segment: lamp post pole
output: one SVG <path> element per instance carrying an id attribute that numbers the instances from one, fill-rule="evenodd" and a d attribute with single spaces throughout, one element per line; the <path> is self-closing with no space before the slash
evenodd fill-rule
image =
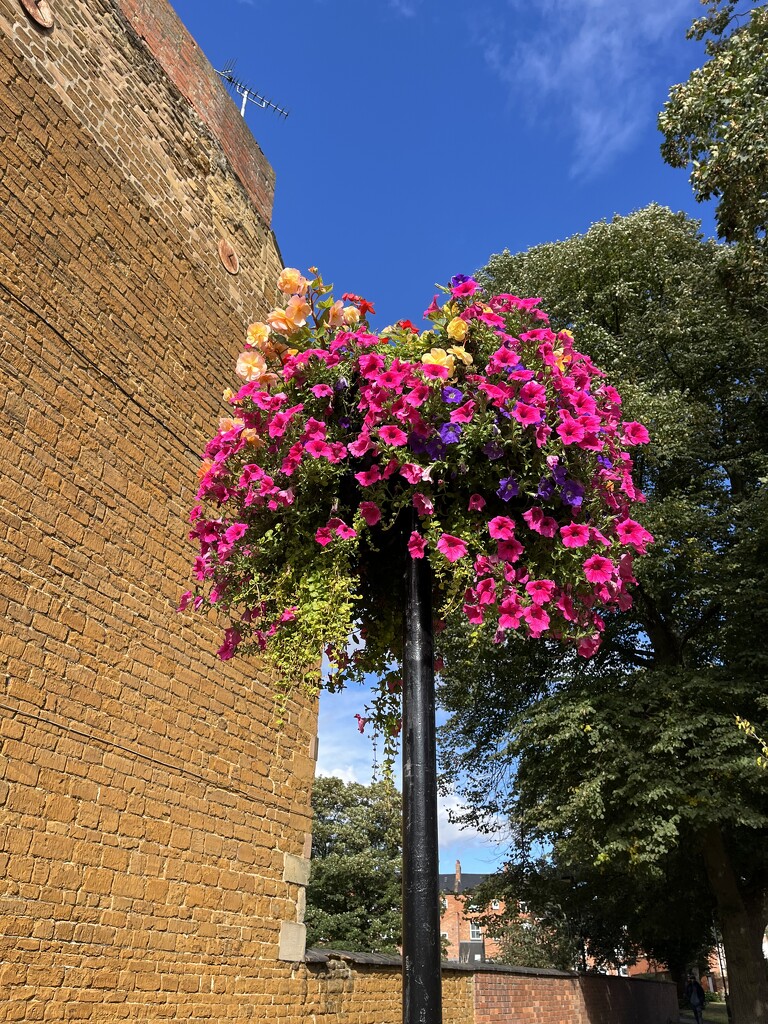
<path id="1" fill-rule="evenodd" d="M 434 668 L 431 571 L 426 559 L 407 558 L 403 674 L 403 1024 L 442 1024 L 437 814 L 437 789 Z M 418 523 L 414 513 L 414 529 Z"/>

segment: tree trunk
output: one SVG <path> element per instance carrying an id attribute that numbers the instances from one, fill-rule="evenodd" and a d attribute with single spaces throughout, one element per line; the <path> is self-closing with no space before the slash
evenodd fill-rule
<path id="1" fill-rule="evenodd" d="M 768 974 L 762 950 L 762 943 L 766 925 L 765 898 L 745 899 L 741 891 L 718 826 L 713 824 L 706 829 L 703 838 L 703 849 L 708 879 L 716 899 L 728 973 L 729 1007 L 731 1024 L 768 1024 Z"/>

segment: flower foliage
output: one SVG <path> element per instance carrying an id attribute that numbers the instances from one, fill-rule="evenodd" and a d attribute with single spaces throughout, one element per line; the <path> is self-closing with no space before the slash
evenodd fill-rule
<path id="1" fill-rule="evenodd" d="M 421 332 L 408 320 L 375 334 L 366 321 L 373 305 L 354 294 L 337 301 L 313 267 L 311 280 L 290 268 L 277 281 L 284 303 L 251 327 L 236 367 L 242 386 L 225 396 L 233 409 L 205 448 L 190 537 L 200 546 L 194 565 L 197 588 L 184 595 L 181 606 L 224 608 L 231 620 L 218 655 L 260 651 L 290 678 L 320 683 L 320 653 L 325 650 L 330 690 L 374 672 L 383 681 L 373 714 L 380 726 L 395 728 L 402 636 L 401 580 L 406 558 L 428 558 L 432 568 L 440 627 L 464 617 L 502 643 L 510 633 L 574 641 L 587 658 L 599 648 L 604 611 L 629 608 L 633 555 L 643 553 L 653 537 L 630 515 L 632 503 L 644 500 L 633 483 L 630 449 L 649 440 L 643 425 L 622 420 L 620 396 L 566 330 L 554 334 L 537 298 L 484 294 L 475 280 L 458 274 L 424 312 L 431 329 Z"/>

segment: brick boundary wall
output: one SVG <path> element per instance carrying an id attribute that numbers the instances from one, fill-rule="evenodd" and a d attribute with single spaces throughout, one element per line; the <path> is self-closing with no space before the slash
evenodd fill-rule
<path id="1" fill-rule="evenodd" d="M 443 963 L 443 1024 L 671 1024 L 678 1020 L 677 991 L 671 982 L 512 967 L 490 964 L 476 965 L 447 962 Z M 401 961 L 399 957 L 315 949 L 308 950 L 306 964 L 294 966 L 296 977 L 302 982 L 307 1018 L 318 1024 L 399 1024 L 401 1017 Z"/>
<path id="2" fill-rule="evenodd" d="M 304 895 L 311 844 L 310 792 L 316 753 L 316 701 L 299 693 L 290 699 L 278 729 L 271 676 L 258 663 L 217 659 L 222 622 L 176 611 L 180 594 L 189 584 L 193 549 L 186 536 L 202 446 L 227 408 L 222 400 L 248 324 L 271 308 L 281 259 L 270 225 L 273 173 L 212 68 L 206 70 L 212 108 L 184 97 L 184 69 L 202 57 L 165 0 L 50 0 L 56 25 L 44 32 L 28 18 L 19 0 L 0 0 L 0 433 L 3 455 L 0 509 L 0 1022 L 239 1021 L 304 1021 L 291 964 L 304 954 Z M 229 274 L 218 257 L 221 239 L 229 240 L 240 258 L 239 274 Z"/>

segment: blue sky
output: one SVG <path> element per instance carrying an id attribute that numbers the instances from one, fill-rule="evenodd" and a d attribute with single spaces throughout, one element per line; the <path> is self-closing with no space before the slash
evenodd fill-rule
<path id="1" fill-rule="evenodd" d="M 703 61 L 702 45 L 685 40 L 686 27 L 703 11 L 698 0 L 404 0 L 218 0 L 213 14 L 210 0 L 170 0 L 215 69 L 235 59 L 237 76 L 291 113 L 285 120 L 249 104 L 246 121 L 277 174 L 273 224 L 286 264 L 303 270 L 315 264 L 340 293 L 351 290 L 375 302 L 379 328 L 404 316 L 418 322 L 438 283 L 458 272 L 471 273 L 504 247 L 516 251 L 585 231 L 594 222 L 657 202 L 702 218 L 705 233 L 712 233 L 712 211 L 695 204 L 684 171 L 668 169 L 660 158 L 656 117 L 671 87 Z M 350 692 L 321 701 L 319 770 L 364 782 L 371 776 L 371 742 L 356 732 L 354 717 L 365 696 Z M 457 856 L 466 871 L 490 871 L 504 851 L 448 825 L 442 813 L 441 871 L 450 871 Z M 233 358 L 241 340 L 233 338 Z"/>

